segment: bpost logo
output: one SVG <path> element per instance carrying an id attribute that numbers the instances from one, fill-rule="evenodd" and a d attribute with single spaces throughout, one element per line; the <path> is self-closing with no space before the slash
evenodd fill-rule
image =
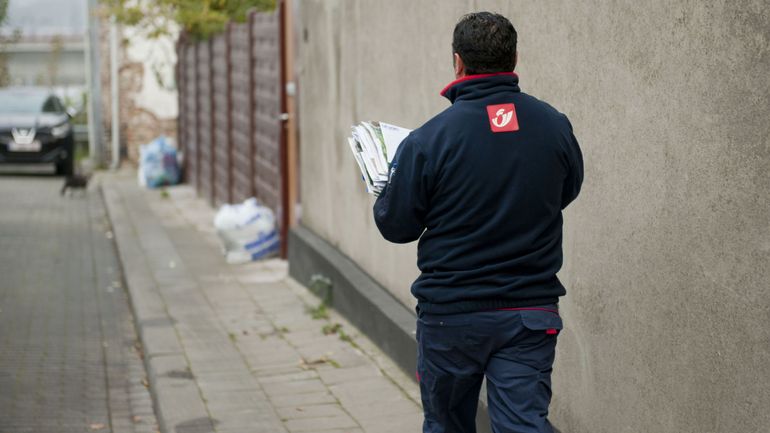
<path id="1" fill-rule="evenodd" d="M 519 130 L 519 127 L 514 104 L 511 103 L 507 104 L 487 105 L 487 109 L 491 130 L 496 133 L 501 132 L 510 132 Z"/>

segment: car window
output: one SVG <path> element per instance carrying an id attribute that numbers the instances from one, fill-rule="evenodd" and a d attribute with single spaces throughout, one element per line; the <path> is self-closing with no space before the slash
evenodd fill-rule
<path id="1" fill-rule="evenodd" d="M 44 103 L 42 108 L 42 112 L 47 113 L 55 113 L 59 112 L 57 101 L 55 97 L 49 97 Z"/>
<path id="2" fill-rule="evenodd" d="M 62 113 L 66 111 L 66 109 L 61 101 L 58 97 L 53 97 L 55 101 L 56 106 L 56 110 L 58 113 Z"/>

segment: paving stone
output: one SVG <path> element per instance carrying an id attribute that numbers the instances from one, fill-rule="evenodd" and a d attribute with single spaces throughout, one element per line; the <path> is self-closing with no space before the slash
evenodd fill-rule
<path id="1" fill-rule="evenodd" d="M 332 417 L 342 416 L 347 414 L 337 402 L 333 404 L 303 405 L 299 406 L 292 406 L 277 408 L 276 410 L 279 416 L 284 420 L 309 418 Z"/>
<path id="2" fill-rule="evenodd" d="M 323 324 L 321 326 L 308 329 L 302 329 L 300 330 L 287 327 L 290 331 L 284 334 L 284 338 L 291 344 L 296 347 L 301 346 L 305 344 L 312 343 L 319 340 L 332 341 L 339 338 L 337 334 L 331 335 L 324 335 L 322 331 Z"/>
<path id="3" fill-rule="evenodd" d="M 272 408 L 266 394 L 258 389 L 254 389 L 231 391 L 204 391 L 203 396 L 206 402 L 206 406 L 212 413 L 225 412 L 229 412 L 258 411 L 264 413 L 272 411 Z"/>
<path id="4" fill-rule="evenodd" d="M 180 344 L 175 330 L 173 325 L 157 326 L 141 326 L 145 351 L 148 355 L 157 355 L 181 353 L 183 350 Z"/>
<path id="5" fill-rule="evenodd" d="M 337 399 L 332 394 L 327 391 L 320 392 L 316 392 L 300 394 L 292 394 L 272 397 L 271 401 L 276 408 L 291 406 L 300 406 L 317 404 L 336 403 Z"/>
<path id="6" fill-rule="evenodd" d="M 326 385 L 333 385 L 348 382 L 353 382 L 364 381 L 373 378 L 382 377 L 382 373 L 376 366 L 368 364 L 358 366 L 349 368 L 329 369 L 317 372 Z"/>
<path id="7" fill-rule="evenodd" d="M 278 364 L 267 366 L 263 366 L 256 368 L 251 368 L 254 375 L 260 379 L 273 376 L 281 376 L 301 372 L 310 369 L 300 367 L 300 363 L 299 362 L 292 364 L 288 365 L 284 364 Z"/>
<path id="8" fill-rule="evenodd" d="M 390 410 L 403 403 L 403 407 L 412 408 L 416 408 L 413 402 L 398 388 L 388 379 L 384 377 L 374 377 L 369 379 L 354 381 L 350 381 L 330 386 L 329 388 L 345 407 L 365 407 L 369 405 L 380 406 L 380 412 Z"/>
<path id="9" fill-rule="evenodd" d="M 266 393 L 272 397 L 285 395 L 327 391 L 327 387 L 319 379 L 311 379 L 309 380 L 299 380 L 267 383 L 263 383 L 262 387 Z"/>
<path id="10" fill-rule="evenodd" d="M 292 371 L 286 373 L 267 376 L 260 377 L 259 382 L 263 384 L 269 384 L 279 382 L 302 381 L 310 379 L 318 378 L 319 376 L 317 371 L 313 369 L 303 369 L 298 367 Z"/>
<path id="11" fill-rule="evenodd" d="M 229 392 L 247 390 L 260 389 L 256 380 L 249 372 L 243 373 L 236 373 L 225 371 L 224 372 L 204 373 L 196 375 L 196 381 L 200 389 L 205 395 L 210 392 L 224 391 Z"/>
<path id="12" fill-rule="evenodd" d="M 387 415 L 380 417 L 365 419 L 360 421 L 362 428 L 368 433 L 393 433 L 416 432 L 422 431 L 421 427 L 424 419 L 422 412 L 413 412 L 415 413 L 399 414 L 397 416 Z"/>
<path id="13" fill-rule="evenodd" d="M 314 432 L 335 429 L 341 429 L 356 428 L 360 425 L 348 415 L 344 414 L 339 416 L 323 417 L 312 418 L 292 419 L 285 421 L 285 425 L 290 432 Z"/>
<path id="14" fill-rule="evenodd" d="M 247 432 L 252 433 L 275 433 L 286 432 L 285 425 L 273 413 L 267 414 L 261 411 L 252 411 L 250 412 L 238 412 L 222 413 L 218 419 L 216 427 L 218 433 L 230 431 Z"/>

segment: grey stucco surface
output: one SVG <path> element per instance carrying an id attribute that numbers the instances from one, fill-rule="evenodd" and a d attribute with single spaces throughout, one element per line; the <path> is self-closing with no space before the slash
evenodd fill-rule
<path id="1" fill-rule="evenodd" d="M 522 90 L 547 101 L 569 116 L 585 153 L 586 179 L 581 197 L 565 213 L 565 264 L 560 276 L 569 290 L 561 305 L 567 328 L 560 338 L 554 381 L 553 419 L 565 432 L 710 432 L 769 431 L 770 427 L 770 326 L 770 204 L 767 196 L 770 185 L 770 9 L 765 1 L 585 2 L 300 0 L 299 58 L 303 224 L 343 252 L 407 306 L 414 305 L 408 287 L 416 274 L 415 245 L 393 246 L 380 239 L 371 217 L 372 198 L 366 195 L 344 140 L 352 123 L 373 118 L 415 128 L 448 105 L 437 93 L 451 79 L 451 31 L 459 15 L 472 10 L 495 10 L 511 18 L 519 33 L 519 71 Z"/>

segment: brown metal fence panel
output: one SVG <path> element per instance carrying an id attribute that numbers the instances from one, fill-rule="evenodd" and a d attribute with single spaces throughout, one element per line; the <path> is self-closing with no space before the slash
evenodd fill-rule
<path id="1" fill-rule="evenodd" d="M 197 73 L 196 62 L 196 46 L 191 44 L 185 44 L 181 51 L 184 58 L 180 59 L 182 63 L 180 90 L 180 100 L 181 104 L 179 117 L 181 125 L 184 131 L 180 131 L 179 138 L 185 142 L 179 143 L 185 152 L 184 155 L 187 181 L 197 187 L 199 180 L 199 163 L 198 159 L 199 155 L 199 149 L 196 122 L 197 110 L 196 91 Z"/>
<path id="2" fill-rule="evenodd" d="M 265 204 L 277 212 L 277 221 L 282 221 L 281 188 L 280 152 L 282 125 L 280 118 L 281 110 L 281 86 L 279 13 L 260 13 L 253 16 L 251 21 L 253 41 L 252 46 L 252 73 L 254 77 L 253 113 L 255 151 L 254 160 L 256 195 Z"/>
<path id="3" fill-rule="evenodd" d="M 211 55 L 210 43 L 202 42 L 196 45 L 197 60 L 196 71 L 197 85 L 196 94 L 197 120 L 196 124 L 199 148 L 198 163 L 199 183 L 198 192 L 209 201 L 213 203 L 213 144 L 212 140 L 213 134 L 212 110 L 211 65 Z"/>
<path id="4" fill-rule="evenodd" d="M 281 39 L 280 12 L 271 13 L 250 13 L 248 22 L 242 24 L 230 23 L 225 32 L 205 41 L 197 41 L 183 37 L 178 44 L 179 62 L 177 72 L 179 87 L 179 134 L 181 147 L 185 152 L 185 165 L 188 182 L 194 185 L 198 193 L 214 205 L 226 202 L 239 202 L 253 195 L 276 212 L 278 221 L 283 222 L 282 142 L 283 138 L 282 103 Z"/>
<path id="5" fill-rule="evenodd" d="M 231 111 L 230 115 L 231 123 L 232 151 L 231 155 L 232 161 L 232 201 L 239 202 L 253 195 L 252 147 L 250 109 L 251 78 L 250 61 L 250 34 L 248 24 L 233 24 L 230 29 L 230 91 Z"/>
<path id="6" fill-rule="evenodd" d="M 226 33 L 216 35 L 212 39 L 212 62 L 213 72 L 214 134 L 214 203 L 219 204 L 230 201 L 230 131 L 229 74 L 228 70 L 229 62 L 227 37 Z"/>

